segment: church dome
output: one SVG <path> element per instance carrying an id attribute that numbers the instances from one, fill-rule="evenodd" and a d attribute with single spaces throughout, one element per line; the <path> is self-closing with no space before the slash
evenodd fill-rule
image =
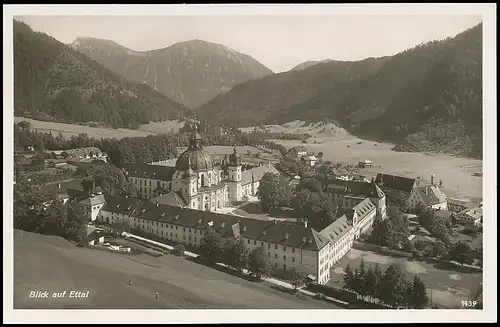
<path id="1" fill-rule="evenodd" d="M 200 133 L 194 132 L 191 137 L 189 146 L 187 150 L 180 155 L 176 162 L 175 166 L 176 170 L 183 171 L 187 171 L 191 169 L 196 172 L 199 171 L 204 171 L 213 169 L 215 165 L 215 161 L 212 155 L 202 149 L 201 142 L 201 138 Z"/>

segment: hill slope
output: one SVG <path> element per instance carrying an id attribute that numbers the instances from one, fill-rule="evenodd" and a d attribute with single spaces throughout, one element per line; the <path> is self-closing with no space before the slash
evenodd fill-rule
<path id="1" fill-rule="evenodd" d="M 22 116 L 67 122 L 103 122 L 114 127 L 138 127 L 140 123 L 184 118 L 192 115 L 188 109 L 147 86 L 128 82 L 79 52 L 75 51 L 46 34 L 34 32 L 26 23 L 14 21 L 14 111 L 16 116 Z"/>
<path id="2" fill-rule="evenodd" d="M 229 91 L 236 84 L 268 75 L 274 73 L 250 56 L 237 52 L 225 46 L 199 40 L 194 40 L 178 43 L 163 49 L 141 52 L 133 51 L 112 41 L 92 38 L 79 38 L 71 44 L 72 48 L 81 52 L 100 63 L 114 72 L 132 81 L 146 84 L 173 99 L 191 108 L 199 106 L 210 100 L 219 94 Z"/>
<path id="3" fill-rule="evenodd" d="M 225 120 L 230 123 L 248 126 L 264 123 L 282 123 L 294 120 L 316 121 L 325 120 L 335 120 L 352 132 L 364 137 L 369 137 L 403 143 L 417 150 L 438 150 L 477 157 L 481 157 L 482 141 L 482 23 L 452 38 L 431 42 L 405 51 L 394 56 L 351 63 L 333 62 L 318 64 L 302 70 L 275 75 L 238 85 L 225 95 L 218 97 L 198 110 L 197 114 L 207 119 Z"/>
<path id="4" fill-rule="evenodd" d="M 21 309 L 252 309 L 333 309 L 338 307 L 332 304 L 307 298 L 303 299 L 280 292 L 260 283 L 254 283 L 172 255 L 156 258 L 143 254 L 133 255 L 113 253 L 78 247 L 59 237 L 45 236 L 14 229 L 14 309 Z M 30 290 L 45 290 L 52 293 L 67 291 L 66 298 L 46 299 L 29 298 Z M 89 298 L 72 299 L 68 297 L 71 290 L 89 291 Z M 155 300 L 155 292 L 159 292 L 159 298 Z M 129 285 L 131 279 L 133 284 Z"/>
<path id="5" fill-rule="evenodd" d="M 250 81 L 237 85 L 229 92 L 219 96 L 195 111 L 200 118 L 210 120 L 222 120 L 230 124 L 241 126 L 251 126 L 263 123 L 271 123 L 282 114 L 286 114 L 288 109 L 312 98 L 322 91 L 329 88 L 340 88 L 347 83 L 371 75 L 379 69 L 386 59 L 382 58 L 372 59 L 356 62 L 347 62 L 335 61 L 327 63 L 318 64 L 306 69 L 281 73 Z M 288 121 L 294 120 L 291 116 Z"/>

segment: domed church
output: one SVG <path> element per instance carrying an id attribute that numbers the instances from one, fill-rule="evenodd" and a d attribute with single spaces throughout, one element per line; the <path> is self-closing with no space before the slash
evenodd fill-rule
<path id="1" fill-rule="evenodd" d="M 194 132 L 191 137 L 188 149 L 179 156 L 175 165 L 175 171 L 172 177 L 172 190 L 180 193 L 189 208 L 208 211 L 217 211 L 225 206 L 229 202 L 228 187 L 223 181 L 224 177 L 224 171 L 216 163 L 212 155 L 203 149 L 201 145 L 201 137 L 198 132 Z"/>
<path id="2" fill-rule="evenodd" d="M 255 196 L 263 175 L 268 172 L 276 174 L 279 172 L 270 163 L 249 169 L 243 169 L 241 162 L 241 158 L 237 152 L 236 148 L 220 162 L 216 162 L 211 154 L 203 149 L 201 143 L 201 135 L 195 131 L 191 136 L 188 149 L 177 158 L 175 167 L 151 164 L 133 164 L 124 168 L 128 178 L 137 189 L 139 197 L 145 199 L 151 199 L 152 202 L 184 207 L 199 210 L 216 212 L 225 207 L 232 201 L 240 201 L 249 196 Z M 159 194 L 155 190 L 165 190 Z"/>

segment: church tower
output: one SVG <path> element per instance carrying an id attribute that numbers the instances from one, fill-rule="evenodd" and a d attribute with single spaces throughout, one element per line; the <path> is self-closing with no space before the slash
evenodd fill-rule
<path id="1" fill-rule="evenodd" d="M 196 208 L 197 206 L 196 199 L 191 199 L 197 195 L 198 187 L 198 179 L 196 174 L 191 167 L 191 161 L 189 157 L 188 162 L 189 162 L 188 169 L 184 172 L 182 181 L 183 187 L 183 195 L 188 203 L 189 207 Z"/>
<path id="2" fill-rule="evenodd" d="M 229 156 L 229 163 L 228 167 L 229 173 L 229 181 L 238 182 L 242 181 L 241 180 L 241 159 L 237 152 L 236 148 L 234 148 L 233 152 L 234 153 Z"/>

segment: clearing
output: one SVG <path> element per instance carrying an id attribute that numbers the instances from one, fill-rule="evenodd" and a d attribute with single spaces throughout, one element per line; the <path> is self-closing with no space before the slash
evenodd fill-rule
<path id="1" fill-rule="evenodd" d="M 172 255 L 167 255 L 156 258 L 142 254 L 137 255 L 121 254 L 76 247 L 62 238 L 14 230 L 14 309 L 21 309 L 146 309 L 331 309 L 339 308 L 330 303 L 288 294 L 275 290 L 263 283 L 251 282 Z M 89 298 L 54 298 L 42 299 L 29 297 L 31 290 L 47 291 L 51 294 L 56 292 L 89 291 Z M 155 292 L 159 292 L 159 299 L 155 299 Z M 131 279 L 133 284 L 129 285 Z"/>

